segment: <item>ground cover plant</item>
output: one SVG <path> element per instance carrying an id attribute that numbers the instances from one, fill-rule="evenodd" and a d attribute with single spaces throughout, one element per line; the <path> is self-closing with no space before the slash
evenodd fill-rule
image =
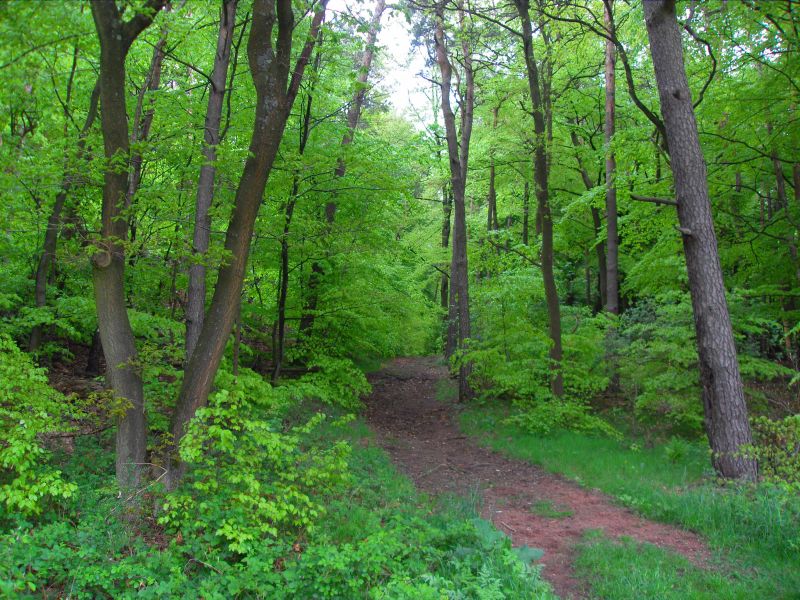
<path id="1" fill-rule="evenodd" d="M 800 129 L 796 127 L 800 84 L 800 14 L 794 3 L 773 1 L 487 0 L 52 0 L 0 2 L 0 464 L 0 595 L 79 597 L 525 598 L 588 593 L 604 596 L 738 594 L 748 585 L 763 596 L 790 597 L 799 590 L 800 506 Z M 581 536 L 599 526 L 610 539 Z M 620 566 L 636 557 L 631 574 Z"/>

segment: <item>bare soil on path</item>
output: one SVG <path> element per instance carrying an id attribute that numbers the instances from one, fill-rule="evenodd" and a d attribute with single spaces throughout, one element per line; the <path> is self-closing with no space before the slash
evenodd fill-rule
<path id="1" fill-rule="evenodd" d="M 436 357 L 395 359 L 369 377 L 374 392 L 367 398 L 367 420 L 375 431 L 378 443 L 387 451 L 397 466 L 412 479 L 418 488 L 430 494 L 450 493 L 469 495 L 478 492 L 482 499 L 482 516 L 509 535 L 515 547 L 525 545 L 544 550 L 542 573 L 561 598 L 588 598 L 585 583 L 576 579 L 572 566 L 577 546 L 587 530 L 603 530 L 610 539 L 626 536 L 638 541 L 651 543 L 682 554 L 698 565 L 704 565 L 709 555 L 706 544 L 696 534 L 668 525 L 649 521 L 618 505 L 599 491 L 589 490 L 531 464 L 508 458 L 478 445 L 458 430 L 454 405 L 436 399 L 437 383 L 448 378 L 447 369 L 439 364 Z M 562 514 L 552 517 L 537 515 L 532 510 L 536 505 L 551 506 Z"/>

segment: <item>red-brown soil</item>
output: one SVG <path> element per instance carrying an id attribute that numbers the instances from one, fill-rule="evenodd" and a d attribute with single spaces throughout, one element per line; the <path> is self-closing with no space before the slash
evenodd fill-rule
<path id="1" fill-rule="evenodd" d="M 447 369 L 439 365 L 436 358 L 401 358 L 391 362 L 369 378 L 374 389 L 367 401 L 367 416 L 381 446 L 385 448 L 399 468 L 411 478 L 419 489 L 434 494 L 449 492 L 464 495 L 479 493 L 482 499 L 482 515 L 510 536 L 515 547 L 525 545 L 544 550 L 542 573 L 559 596 L 566 598 L 587 598 L 585 583 L 576 579 L 572 567 L 576 546 L 587 530 L 603 530 L 609 539 L 624 536 L 658 545 L 683 554 L 696 564 L 703 565 L 709 555 L 706 545 L 697 535 L 675 527 L 649 521 L 618 505 L 598 491 L 589 490 L 531 464 L 508 458 L 478 445 L 460 432 L 455 421 L 453 405 L 436 399 L 437 382 L 448 377 Z M 542 501 L 569 515 L 552 518 L 535 515 L 531 508 Z"/>

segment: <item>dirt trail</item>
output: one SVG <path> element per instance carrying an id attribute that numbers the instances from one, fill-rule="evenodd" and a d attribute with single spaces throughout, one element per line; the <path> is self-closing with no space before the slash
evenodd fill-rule
<path id="1" fill-rule="evenodd" d="M 678 528 L 649 521 L 618 505 L 601 493 L 584 489 L 576 484 L 527 463 L 506 458 L 478 445 L 464 436 L 456 426 L 452 406 L 436 400 L 437 381 L 447 378 L 447 371 L 433 358 L 401 358 L 393 361 L 370 377 L 374 392 L 367 400 L 367 416 L 381 446 L 387 450 L 400 469 L 412 478 L 418 488 L 430 493 L 452 492 L 464 495 L 479 492 L 483 499 L 483 515 L 510 536 L 515 546 L 525 545 L 543 549 L 543 574 L 562 598 L 585 598 L 587 592 L 574 575 L 572 568 L 576 545 L 587 529 L 602 529 L 609 538 L 627 536 L 640 541 L 652 543 L 681 553 L 697 564 L 704 564 L 708 556 L 707 547 L 698 536 Z M 530 509 L 538 502 L 545 502 L 570 515 L 553 518 L 536 515 Z"/>

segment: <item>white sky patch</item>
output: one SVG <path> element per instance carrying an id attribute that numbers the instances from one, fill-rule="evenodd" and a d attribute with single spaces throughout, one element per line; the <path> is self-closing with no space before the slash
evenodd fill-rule
<path id="1" fill-rule="evenodd" d="M 412 51 L 412 38 L 409 24 L 402 13 L 387 8 L 381 21 L 381 28 L 378 38 L 379 61 L 385 66 L 379 81 L 370 73 L 370 83 L 374 83 L 379 91 L 386 95 L 397 113 L 406 117 L 416 126 L 422 128 L 431 123 L 433 119 L 431 104 L 429 99 L 431 83 L 418 76 L 425 68 L 425 48 L 417 48 Z M 357 14 L 366 21 L 370 21 L 374 8 L 373 2 L 360 3 L 356 4 L 350 0 L 329 0 L 328 9 L 332 12 L 351 12 Z"/>

